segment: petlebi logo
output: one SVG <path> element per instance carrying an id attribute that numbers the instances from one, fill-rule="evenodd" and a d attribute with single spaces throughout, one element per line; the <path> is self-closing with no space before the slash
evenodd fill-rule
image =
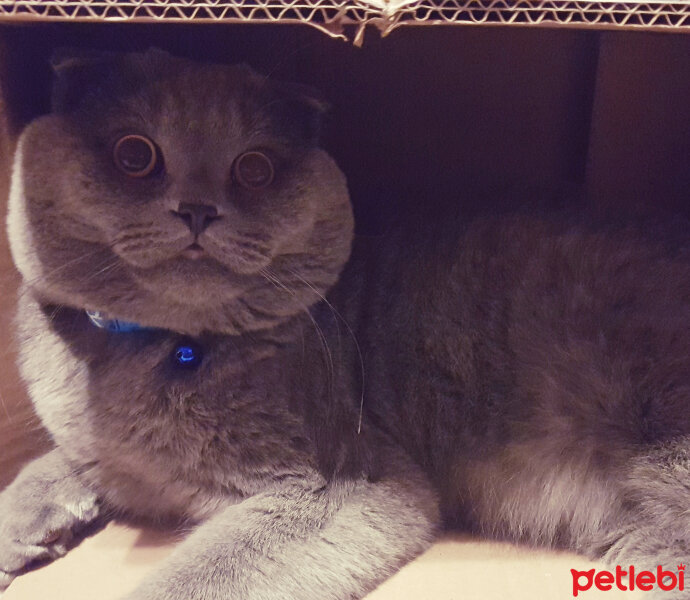
<path id="1" fill-rule="evenodd" d="M 626 570 L 620 566 L 616 566 L 615 571 L 602 570 L 598 572 L 595 568 L 585 571 L 571 570 L 573 585 L 573 596 L 577 597 L 580 592 L 589 590 L 594 586 L 597 590 L 606 591 L 616 588 L 622 591 L 632 591 L 636 590 L 649 591 L 656 589 L 664 591 L 678 590 L 682 592 L 685 588 L 684 574 L 686 565 L 681 563 L 677 567 L 677 572 L 664 569 L 660 564 L 655 571 L 636 570 L 634 566 L 629 566 Z"/>

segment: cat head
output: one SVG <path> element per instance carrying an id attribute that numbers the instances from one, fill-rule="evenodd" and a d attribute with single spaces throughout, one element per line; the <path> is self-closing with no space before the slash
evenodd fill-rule
<path id="1" fill-rule="evenodd" d="M 271 327 L 313 305 L 334 284 L 350 253 L 353 220 L 345 179 L 330 157 L 318 147 L 318 129 L 325 104 L 311 89 L 267 80 L 247 67 L 197 63 L 153 49 L 144 53 L 112 54 L 57 53 L 52 64 L 55 71 L 52 112 L 32 122 L 21 135 L 15 157 L 10 198 L 8 229 L 13 258 L 27 285 L 47 301 L 103 312 L 117 319 L 194 334 L 204 331 L 235 333 Z"/>

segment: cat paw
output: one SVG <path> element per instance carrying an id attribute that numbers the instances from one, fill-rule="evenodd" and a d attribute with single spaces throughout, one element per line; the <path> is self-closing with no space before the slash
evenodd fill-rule
<path id="1" fill-rule="evenodd" d="M 99 515 L 99 505 L 95 494 L 81 487 L 79 497 L 66 501 L 51 500 L 49 496 L 29 497 L 22 500 L 18 498 L 0 496 L 0 594 L 6 589 L 14 578 L 34 562 L 53 560 L 65 554 L 75 533 L 94 520 Z"/>

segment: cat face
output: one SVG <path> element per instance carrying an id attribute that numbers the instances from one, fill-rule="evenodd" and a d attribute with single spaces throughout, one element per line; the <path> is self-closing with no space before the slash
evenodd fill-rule
<path id="1" fill-rule="evenodd" d="M 316 147 L 319 118 L 325 105 L 309 91 L 294 86 L 272 82 L 245 67 L 200 64 L 153 50 L 142 54 L 66 57 L 56 58 L 52 113 L 31 123 L 21 136 L 15 159 L 8 224 L 12 254 L 28 285 L 51 301 L 103 312 L 147 325 L 195 334 L 203 330 L 232 333 L 269 327 L 313 304 L 335 282 L 349 254 L 352 232 L 352 216 L 344 177 L 326 153 Z"/>

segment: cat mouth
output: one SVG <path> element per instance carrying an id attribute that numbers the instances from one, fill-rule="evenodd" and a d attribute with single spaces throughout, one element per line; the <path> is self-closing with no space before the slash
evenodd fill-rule
<path id="1" fill-rule="evenodd" d="M 182 257 L 194 260 L 197 260 L 201 258 L 206 255 L 206 251 L 201 245 L 195 242 L 188 246 L 180 253 Z"/>

